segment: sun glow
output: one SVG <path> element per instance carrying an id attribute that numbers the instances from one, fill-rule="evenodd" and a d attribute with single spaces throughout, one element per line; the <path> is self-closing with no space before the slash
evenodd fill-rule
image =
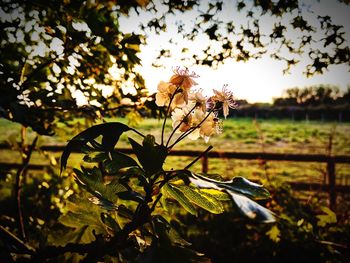
<path id="1" fill-rule="evenodd" d="M 275 61 L 269 58 L 263 58 L 258 60 L 253 60 L 246 62 L 236 62 L 232 60 L 227 61 L 216 69 L 203 66 L 193 66 L 189 68 L 195 72 L 200 76 L 195 80 L 198 84 L 198 88 L 203 89 L 205 95 L 211 95 L 211 89 L 220 89 L 223 85 L 227 84 L 229 89 L 233 91 L 236 98 L 241 99 L 247 99 L 249 103 L 260 102 L 272 102 L 273 98 L 281 96 L 285 89 L 293 87 L 302 87 L 311 85 L 326 84 L 336 85 L 345 90 L 350 81 L 350 75 L 345 66 L 332 66 L 330 70 L 326 72 L 322 75 L 318 75 L 308 78 L 303 74 L 303 66 L 301 65 L 292 69 L 290 74 L 284 75 L 282 72 L 285 66 L 282 62 Z M 142 62 L 143 66 L 138 68 L 145 79 L 146 86 L 152 94 L 156 91 L 160 76 L 171 76 L 174 66 L 182 65 L 180 60 L 175 58 L 167 61 L 164 65 L 164 68 L 157 68 L 152 66 L 152 60 L 147 58 L 151 52 L 144 50 L 141 54 Z"/>
<path id="2" fill-rule="evenodd" d="M 283 74 L 283 70 L 287 67 L 285 63 L 271 58 L 267 55 L 255 60 L 252 59 L 247 62 L 237 62 L 232 59 L 227 60 L 216 69 L 205 66 L 193 66 L 193 60 L 192 55 L 195 50 L 199 50 L 206 46 L 208 39 L 200 36 L 193 42 L 183 39 L 180 34 L 176 33 L 175 21 L 178 19 L 184 22 L 189 21 L 189 24 L 194 19 L 196 14 L 178 14 L 167 21 L 167 32 L 163 32 L 159 35 L 149 32 L 147 39 L 147 45 L 142 47 L 140 55 L 142 66 L 137 68 L 145 79 L 146 83 L 146 87 L 152 94 L 156 91 L 159 80 L 172 75 L 172 69 L 177 66 L 185 66 L 194 71 L 201 77 L 196 80 L 206 95 L 208 95 L 212 89 L 220 89 L 224 84 L 228 84 L 228 88 L 232 90 L 238 99 L 245 99 L 249 102 L 272 102 L 274 97 L 280 97 L 285 89 L 293 87 L 301 87 L 324 84 L 337 85 L 341 90 L 345 90 L 350 83 L 350 76 L 347 65 L 330 66 L 328 71 L 321 75 L 317 75 L 307 78 L 304 73 L 308 58 L 308 54 L 302 54 L 299 59 L 300 61 L 298 65 L 291 68 L 289 74 Z M 350 6 L 340 5 L 332 5 L 330 1 L 317 2 L 313 0 L 305 0 L 305 4 L 311 4 L 314 8 L 315 14 L 320 14 L 327 12 L 335 18 L 335 22 L 343 25 L 347 25 L 347 16 Z M 137 25 L 147 20 L 146 14 L 139 16 L 131 16 L 125 21 L 121 20 L 121 27 L 127 31 L 134 31 Z M 172 57 L 167 57 L 161 58 L 161 63 L 163 67 L 154 67 L 152 65 L 162 49 L 171 51 Z M 270 17 L 262 21 L 263 26 L 270 27 L 273 22 Z M 169 37 L 176 37 L 178 44 L 169 43 Z M 229 18 L 232 14 L 228 11 L 229 7 L 222 15 Z M 188 50 L 184 55 L 181 51 L 184 47 Z M 349 28 L 345 28 L 346 34 L 350 35 Z M 239 16 L 236 19 L 247 19 Z M 130 24 L 130 19 L 135 20 Z"/>

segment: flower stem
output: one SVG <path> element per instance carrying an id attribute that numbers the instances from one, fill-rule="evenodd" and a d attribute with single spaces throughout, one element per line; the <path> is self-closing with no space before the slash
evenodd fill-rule
<path id="1" fill-rule="evenodd" d="M 175 133 L 184 121 L 191 113 L 195 108 L 197 106 L 195 105 L 185 116 L 178 125 L 174 128 L 167 141 L 166 146 L 167 148 L 169 144 L 171 139 Z"/>
<path id="2" fill-rule="evenodd" d="M 159 182 L 159 189 L 161 189 L 167 182 L 176 177 L 177 177 L 177 175 L 175 171 L 171 171 L 168 175 L 165 176 L 164 180 L 160 181 Z"/>
<path id="3" fill-rule="evenodd" d="M 163 123 L 162 128 L 161 141 L 161 145 L 163 145 L 164 141 L 164 133 L 166 121 L 169 114 L 172 102 L 175 96 L 180 88 L 181 87 L 177 87 L 175 91 L 172 95 L 170 99 L 169 105 L 168 105 L 165 117 Z"/>
<path id="4" fill-rule="evenodd" d="M 183 169 L 186 170 L 188 169 L 201 158 L 214 147 L 211 145 L 207 148 L 207 149 L 198 156 L 189 164 Z"/>
<path id="5" fill-rule="evenodd" d="M 177 139 L 172 145 L 168 147 L 168 150 L 171 150 L 173 147 L 187 136 L 193 132 L 195 130 L 200 127 L 203 123 L 209 116 L 214 110 L 210 110 L 203 120 L 197 125 L 195 127 L 191 127 L 189 130 L 184 133 L 178 138 Z"/>

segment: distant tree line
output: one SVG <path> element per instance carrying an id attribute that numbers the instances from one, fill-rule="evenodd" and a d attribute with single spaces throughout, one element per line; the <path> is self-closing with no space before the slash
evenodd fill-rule
<path id="1" fill-rule="evenodd" d="M 282 97 L 274 98 L 273 104 L 261 103 L 250 104 L 245 100 L 237 100 L 238 107 L 236 111 L 232 112 L 232 117 L 272 118 L 288 118 L 294 120 L 309 120 L 332 121 L 337 121 L 341 122 L 346 121 L 350 121 L 350 85 L 344 93 L 337 86 L 323 85 L 319 85 L 300 88 L 296 87 L 285 90 L 285 91 Z"/>

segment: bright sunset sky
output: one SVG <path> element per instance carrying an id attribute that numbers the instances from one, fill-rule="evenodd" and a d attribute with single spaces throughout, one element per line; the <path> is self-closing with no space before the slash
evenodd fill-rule
<path id="1" fill-rule="evenodd" d="M 245 63 L 228 60 L 217 69 L 210 68 L 206 66 L 191 66 L 191 63 L 187 63 L 180 60 L 184 55 L 181 55 L 180 50 L 184 47 L 188 48 L 190 52 L 195 49 L 199 49 L 209 41 L 205 38 L 201 38 L 194 42 L 179 41 L 181 45 L 175 45 L 169 44 L 169 36 L 174 36 L 176 27 L 174 25 L 175 17 L 171 17 L 167 20 L 168 32 L 157 35 L 151 32 L 148 32 L 147 45 L 143 47 L 140 56 L 142 60 L 142 67 L 138 69 L 142 74 L 146 81 L 146 86 L 152 93 L 156 91 L 157 85 L 160 80 L 168 80 L 172 73 L 172 68 L 176 66 L 187 66 L 191 70 L 195 71 L 200 77 L 196 80 L 205 93 L 210 94 L 211 89 L 221 89 L 223 84 L 228 84 L 230 88 L 238 99 L 246 99 L 250 102 L 272 102 L 272 98 L 281 96 L 284 89 L 297 86 L 302 87 L 317 84 L 328 84 L 337 85 L 344 91 L 350 83 L 350 76 L 348 67 L 344 66 L 330 66 L 328 71 L 321 75 L 316 75 L 308 79 L 303 73 L 306 61 L 304 57 L 299 58 L 301 61 L 298 66 L 292 68 L 289 75 L 283 75 L 284 63 L 272 59 L 267 56 L 257 60 L 251 60 Z M 331 15 L 335 22 L 345 26 L 346 35 L 345 38 L 349 41 L 350 33 L 350 28 L 348 18 L 350 11 L 350 7 L 334 1 L 320 1 L 320 3 L 312 0 L 304 1 L 309 8 L 305 13 L 307 17 L 311 18 L 310 6 L 315 15 Z M 149 18 L 153 15 L 142 14 L 138 17 L 132 15 L 125 21 L 121 21 L 122 28 L 132 31 L 141 23 Z M 154 68 L 152 64 L 162 48 L 171 50 L 175 56 L 163 60 L 164 68 Z M 242 23 L 245 18 L 238 15 L 229 3 L 222 16 L 229 19 L 233 16 Z M 193 21 L 196 16 L 196 12 L 183 14 L 176 14 L 176 19 L 181 19 L 186 25 L 186 21 Z M 268 17 L 261 20 L 262 28 L 270 26 L 275 22 Z M 153 14 L 154 17 L 159 14 Z"/>

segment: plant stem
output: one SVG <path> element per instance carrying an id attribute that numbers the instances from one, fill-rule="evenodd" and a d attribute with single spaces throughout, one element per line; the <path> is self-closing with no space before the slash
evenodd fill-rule
<path id="1" fill-rule="evenodd" d="M 197 127 L 196 125 L 196 127 L 192 127 L 176 139 L 175 143 L 169 147 L 169 149 L 173 148 L 173 147 L 187 136 L 194 131 Z"/>
<path id="2" fill-rule="evenodd" d="M 153 212 L 157 204 L 162 196 L 162 193 L 160 193 L 157 197 L 153 204 L 152 203 L 151 212 Z"/>
<path id="3" fill-rule="evenodd" d="M 175 91 L 172 95 L 170 99 L 169 105 L 168 105 L 165 117 L 163 123 L 162 127 L 161 140 L 161 145 L 163 145 L 164 141 L 164 133 L 166 121 L 169 114 L 172 102 L 174 98 L 178 91 L 179 91 L 180 87 L 177 87 Z"/>
<path id="4" fill-rule="evenodd" d="M 4 243 L 13 245 L 17 248 L 15 249 L 19 249 L 22 254 L 26 254 L 33 255 L 35 252 L 34 248 L 33 248 L 28 245 L 23 241 L 4 227 L 0 225 L 0 235 Z M 16 261 L 12 261 L 10 262 L 14 262 Z"/>
<path id="5" fill-rule="evenodd" d="M 210 151 L 213 147 L 211 144 L 207 149 L 198 156 L 189 164 L 183 169 L 186 170 L 188 169 L 201 158 Z"/>
<path id="6" fill-rule="evenodd" d="M 210 115 L 213 111 L 214 110 L 210 110 L 203 120 L 197 125 L 195 127 L 191 127 L 189 130 L 184 133 L 178 138 L 177 139 L 172 145 L 168 147 L 168 150 L 171 150 L 173 147 L 187 136 L 193 132 L 195 130 L 200 127 L 203 123 Z"/>
<path id="7" fill-rule="evenodd" d="M 185 115 L 185 116 L 178 125 L 174 128 L 167 141 L 166 146 L 167 147 L 168 147 L 168 143 L 169 144 L 172 137 L 175 133 L 177 130 L 188 116 L 189 116 L 194 109 L 195 109 L 196 105 Z"/>
<path id="8" fill-rule="evenodd" d="M 130 130 L 134 132 L 140 136 L 144 138 L 147 137 L 145 135 L 133 128 L 130 128 Z"/>
<path id="9" fill-rule="evenodd" d="M 177 174 L 173 174 L 175 175 L 170 175 L 166 178 L 164 180 L 160 181 L 159 188 L 160 189 L 169 181 L 177 176 Z"/>
<path id="10" fill-rule="evenodd" d="M 27 241 L 27 238 L 24 225 L 23 213 L 21 199 L 22 182 L 22 178 L 25 176 L 30 159 L 35 146 L 38 139 L 38 136 L 35 137 L 33 141 L 28 150 L 26 149 L 25 148 L 25 139 L 26 131 L 24 127 L 22 127 L 22 150 L 25 155 L 23 159 L 21 167 L 18 170 L 16 174 L 15 187 L 15 194 L 17 203 L 18 223 L 20 232 L 23 240 Z"/>

